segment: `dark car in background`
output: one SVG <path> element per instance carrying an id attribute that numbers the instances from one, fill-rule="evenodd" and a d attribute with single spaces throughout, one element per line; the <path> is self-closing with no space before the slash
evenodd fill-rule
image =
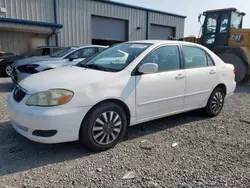
<path id="1" fill-rule="evenodd" d="M 0 58 L 2 56 L 6 56 L 15 55 L 15 53 L 11 52 L 6 52 L 0 51 Z"/>
<path id="2" fill-rule="evenodd" d="M 41 47 L 34 48 L 34 49 L 27 53 L 22 54 L 18 55 L 8 55 L 8 54 L 0 56 L 0 75 L 7 76 L 11 76 L 12 74 L 12 65 L 15 61 L 26 58 L 34 56 L 42 56 L 49 55 L 57 51 L 62 49 L 62 47 L 45 46 L 41 46 Z"/>

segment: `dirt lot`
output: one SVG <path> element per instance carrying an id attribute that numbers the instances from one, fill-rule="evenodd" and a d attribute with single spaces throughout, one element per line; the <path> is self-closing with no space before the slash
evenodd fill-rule
<path id="1" fill-rule="evenodd" d="M 187 113 L 155 121 L 129 128 L 128 133 L 124 141 L 111 150 L 100 153 L 92 153 L 85 149 L 77 142 L 52 145 L 45 145 L 32 142 L 24 138 L 15 132 L 9 123 L 6 100 L 12 86 L 10 79 L 0 77 L 0 188 L 25 187 L 56 187 L 128 187 L 136 188 L 145 187 L 212 187 L 250 187 L 250 85 L 243 85 L 237 88 L 236 93 L 226 101 L 224 110 L 217 118 L 207 119 L 196 112 Z M 129 179 L 122 179 L 127 172 L 133 172 Z"/>

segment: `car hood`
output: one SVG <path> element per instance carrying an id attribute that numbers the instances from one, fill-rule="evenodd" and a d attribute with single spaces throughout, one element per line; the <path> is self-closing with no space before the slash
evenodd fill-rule
<path id="1" fill-rule="evenodd" d="M 21 86 L 21 87 L 28 91 L 29 94 L 33 94 L 39 92 L 57 88 L 62 88 L 74 91 L 76 90 L 87 89 L 82 86 L 91 85 L 92 88 L 104 82 L 109 82 L 114 80 L 115 73 L 113 72 L 109 72 L 101 71 L 74 66 L 68 66 L 70 67 L 65 67 L 51 70 L 32 75 L 26 78 L 18 84 Z"/>
<path id="2" fill-rule="evenodd" d="M 56 58 L 48 56 L 40 56 L 38 57 L 32 57 L 19 60 L 15 62 L 14 67 L 20 67 L 18 66 L 29 64 L 38 62 L 43 61 L 54 61 L 61 60 L 61 58 Z"/>

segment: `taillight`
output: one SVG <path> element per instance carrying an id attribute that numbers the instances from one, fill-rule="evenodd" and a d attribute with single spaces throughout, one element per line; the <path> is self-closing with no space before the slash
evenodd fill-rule
<path id="1" fill-rule="evenodd" d="M 236 74 L 236 68 L 233 69 L 234 74 Z"/>

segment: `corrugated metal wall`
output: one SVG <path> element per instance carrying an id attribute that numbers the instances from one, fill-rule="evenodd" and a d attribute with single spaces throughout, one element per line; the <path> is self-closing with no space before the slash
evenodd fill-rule
<path id="1" fill-rule="evenodd" d="M 59 34 L 59 45 L 64 46 L 74 45 L 91 44 L 92 40 L 91 21 L 91 15 L 94 15 L 128 20 L 128 35 L 129 40 L 142 40 L 146 39 L 147 15 L 147 11 L 134 8 L 126 7 L 103 2 L 91 0 L 57 0 L 58 23 L 63 24 L 63 28 Z M 53 9 L 54 7 L 53 0 L 0 0 L 0 6 L 7 9 L 7 13 L 0 13 L 1 17 L 13 18 L 54 23 L 54 13 Z M 150 23 L 174 27 L 176 28 L 176 37 L 183 37 L 184 33 L 184 25 L 185 19 L 183 18 L 151 12 L 149 15 L 149 19 Z M 135 29 L 139 27 L 142 29 Z"/>
<path id="2" fill-rule="evenodd" d="M 24 49 L 28 42 L 30 42 L 31 39 L 37 37 L 32 33 L 23 32 L 17 31 L 12 31 L 0 30 L 0 50 L 2 50 L 8 52 L 14 52 L 18 54 L 19 53 L 23 52 Z M 47 35 L 39 34 L 39 38 L 43 38 L 46 39 Z"/>
<path id="3" fill-rule="evenodd" d="M 24 49 L 25 46 L 29 40 L 33 36 L 32 33 L 27 33 L 17 32 L 7 31 L 1 30 L 0 33 L 0 40 L 1 50 L 8 52 L 12 52 L 19 53 L 20 51 L 20 49 Z"/>
<path id="4" fill-rule="evenodd" d="M 20 19 L 37 21 L 48 22 L 54 22 L 53 2 L 53 0 L 0 0 L 0 7 L 5 8 L 7 9 L 6 13 L 0 13 L 0 16 L 3 17 Z"/>
<path id="5" fill-rule="evenodd" d="M 59 23 L 63 23 L 64 27 L 59 35 L 59 40 L 60 38 L 59 44 L 63 46 L 76 45 L 87 44 L 91 44 L 92 40 L 91 21 L 91 15 L 95 15 L 129 20 L 129 40 L 141 40 L 146 38 L 146 11 L 119 6 L 95 1 L 85 0 L 57 0 L 58 4 L 58 13 Z M 136 27 L 141 27 L 141 30 L 136 30 Z"/>
<path id="6" fill-rule="evenodd" d="M 172 16 L 156 13 L 150 12 L 149 15 L 149 19 L 150 23 L 159 25 L 163 25 L 173 27 L 175 28 L 175 37 L 183 37 L 184 35 L 184 29 L 185 19 L 183 18 Z"/>
<path id="7" fill-rule="evenodd" d="M 0 12 L 0 16 L 3 17 L 17 19 L 37 21 L 54 23 L 54 17 L 53 0 L 0 0 L 0 8 L 6 8 L 6 12 Z M 1 22 L 0 25 L 0 43 L 2 50 L 12 52 L 19 53 L 24 50 L 25 45 L 29 42 L 31 38 L 35 37 L 34 33 L 38 33 L 40 38 L 41 34 L 48 34 L 41 37 L 47 38 L 52 32 L 52 28 L 39 26 L 30 25 L 26 25 L 13 23 Z"/>
<path id="8" fill-rule="evenodd" d="M 147 12 L 145 10 L 141 10 L 132 8 L 94 1 L 88 0 L 57 0 L 58 4 L 58 15 L 59 23 L 63 23 L 64 27 L 59 35 L 59 44 L 62 46 L 76 45 L 87 44 L 91 44 L 92 40 L 91 21 L 91 15 L 96 15 L 100 16 L 116 18 L 121 19 L 125 19 L 129 21 L 129 40 L 142 40 L 146 39 L 146 16 Z M 175 37 L 184 37 L 184 25 L 185 19 L 183 18 L 151 12 L 149 15 L 149 19 L 150 23 L 155 24 L 177 28 L 175 30 Z M 137 30 L 136 28 L 140 27 L 143 29 Z"/>

